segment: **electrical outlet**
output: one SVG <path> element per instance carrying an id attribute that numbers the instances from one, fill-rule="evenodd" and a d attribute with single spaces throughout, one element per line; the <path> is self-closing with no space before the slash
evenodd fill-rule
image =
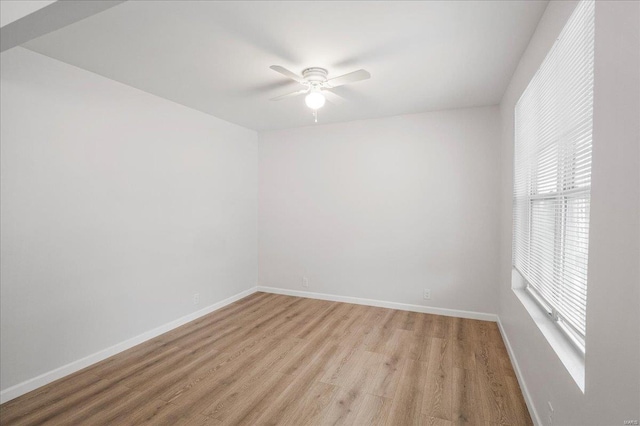
<path id="1" fill-rule="evenodd" d="M 423 299 L 426 300 L 430 300 L 431 298 L 431 290 L 429 289 L 424 289 L 423 295 Z"/>
<path id="2" fill-rule="evenodd" d="M 551 426 L 553 425 L 554 417 L 554 410 L 552 405 L 550 401 L 548 401 L 548 425 Z"/>
<path id="3" fill-rule="evenodd" d="M 199 293 L 195 293 L 193 296 L 193 304 L 195 305 L 199 304 Z"/>
<path id="4" fill-rule="evenodd" d="M 304 276 L 302 278 L 302 286 L 305 288 L 309 288 L 309 281 L 308 277 Z"/>

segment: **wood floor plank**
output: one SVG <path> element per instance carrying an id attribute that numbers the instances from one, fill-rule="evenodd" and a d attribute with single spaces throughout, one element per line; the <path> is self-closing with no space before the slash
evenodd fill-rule
<path id="1" fill-rule="evenodd" d="M 477 320 L 473 320 L 474 327 L 475 329 L 474 333 L 475 339 L 486 342 L 490 342 L 501 341 L 501 336 L 498 328 L 496 323 L 494 322 Z"/>
<path id="2" fill-rule="evenodd" d="M 451 339 L 452 349 L 453 367 L 464 369 L 475 370 L 476 366 L 474 340 L 469 340 Z"/>
<path id="3" fill-rule="evenodd" d="M 168 403 L 162 407 L 163 409 L 158 411 L 144 420 L 141 424 L 147 425 L 160 426 L 214 426 L 223 425 L 220 421 L 206 417 L 202 415 L 190 413 L 188 410 L 183 407 L 176 406 L 170 403 Z"/>
<path id="4" fill-rule="evenodd" d="M 62 397 L 51 400 L 37 409 L 22 412 L 20 416 L 9 418 L 3 417 L 3 424 L 35 425 L 48 422 L 57 423 L 61 423 L 66 413 L 71 410 L 76 411 L 80 411 L 85 407 L 92 404 L 104 398 L 111 398 L 131 391 L 124 387 L 116 385 L 112 382 L 105 380 L 100 380 L 82 388 L 78 389 L 71 393 L 67 393 Z"/>
<path id="5" fill-rule="evenodd" d="M 117 403 L 113 403 L 106 407 L 102 406 L 92 411 L 91 416 L 85 421 L 80 421 L 74 419 L 68 423 L 63 423 L 70 425 L 86 424 L 95 425 L 137 425 L 152 422 L 156 414 L 168 410 L 168 403 L 158 400 L 148 400 L 138 397 L 131 398 L 127 397 Z"/>
<path id="6" fill-rule="evenodd" d="M 366 394 L 362 394 L 356 391 L 342 388 L 337 388 L 336 394 L 324 411 L 321 422 L 318 424 L 329 425 L 353 425 L 359 408 Z"/>
<path id="7" fill-rule="evenodd" d="M 209 350 L 205 351 L 194 351 L 189 353 L 185 356 L 180 364 L 174 366 L 170 371 L 162 370 L 153 379 L 146 382 L 135 383 L 134 389 L 141 391 L 148 399 L 160 399 L 166 401 L 171 400 L 173 395 L 179 390 L 192 383 L 195 378 L 202 377 L 206 375 L 214 360 L 222 360 L 228 354 L 220 353 L 214 350 Z"/>
<path id="8" fill-rule="evenodd" d="M 339 380 L 333 380 L 334 384 L 339 384 L 339 389 L 337 394 L 325 411 L 322 422 L 323 424 L 332 425 L 354 424 L 360 406 L 363 402 L 368 390 L 371 386 L 372 371 L 375 367 L 370 361 L 371 357 L 376 355 L 372 353 L 359 351 L 352 361 L 351 368 L 344 372 Z"/>
<path id="9" fill-rule="evenodd" d="M 516 378 L 510 375 L 503 377 L 507 385 L 508 392 L 513 410 L 514 424 L 526 426 L 532 426 L 533 424 L 532 420 L 518 382 Z"/>
<path id="10" fill-rule="evenodd" d="M 513 424 L 514 419 L 513 410 L 504 378 L 500 373 L 499 362 L 496 355 L 496 351 L 490 341 L 478 341 L 475 347 L 478 384 L 481 404 L 485 421 L 501 424 Z"/>
<path id="11" fill-rule="evenodd" d="M 290 424 L 295 424 L 293 416 L 298 409 L 298 405 L 301 403 L 300 396 L 312 392 L 315 382 L 321 378 L 329 361 L 335 356 L 338 348 L 335 344 L 327 344 L 322 347 L 317 355 L 309 364 L 292 382 L 266 410 L 256 421 L 256 423 L 267 425 L 274 425 L 279 423 Z M 327 386 L 332 385 L 323 384 Z"/>
<path id="12" fill-rule="evenodd" d="M 380 327 L 375 327 L 370 334 L 366 343 L 365 341 L 365 350 L 372 352 L 381 354 L 385 354 L 385 350 L 389 341 L 391 340 L 396 329 L 392 327 L 386 327 L 382 326 Z"/>
<path id="13" fill-rule="evenodd" d="M 453 424 L 451 421 L 434 417 L 428 416 L 423 414 L 423 416 L 421 420 L 421 424 L 425 426 L 452 426 Z"/>
<path id="14" fill-rule="evenodd" d="M 206 384 L 213 380 L 219 380 L 221 372 L 218 371 L 224 368 L 231 369 L 236 367 L 231 367 L 235 361 L 241 362 L 246 357 L 254 356 L 254 360 L 256 351 L 265 351 L 264 342 L 277 330 L 281 332 L 286 332 L 290 327 L 295 327 L 295 323 L 290 324 L 282 323 L 276 323 L 277 327 L 266 333 L 261 333 L 258 338 L 254 339 L 249 336 L 245 336 L 245 340 L 238 344 L 235 352 L 227 353 L 217 359 L 218 363 L 210 362 L 212 367 L 200 374 L 190 378 L 178 389 L 174 389 L 170 395 L 165 394 L 160 398 L 172 402 L 186 394 L 193 395 L 199 391 L 195 387 L 210 386 L 213 384 Z M 218 375 L 213 378 L 210 378 L 218 373 Z M 293 310 L 291 315 L 296 314 Z M 203 389 L 198 392 L 204 392 Z"/>
<path id="15" fill-rule="evenodd" d="M 218 337 L 215 333 L 190 343 L 187 347 L 194 349 L 207 345 L 215 344 L 215 348 L 224 352 L 229 352 L 240 346 L 249 340 L 258 341 L 263 338 L 266 333 L 274 333 L 276 328 L 287 322 L 286 315 L 297 314 L 301 312 L 300 305 L 303 305 L 303 299 L 289 298 L 285 303 L 273 307 L 246 326 L 241 326 L 237 333 L 225 334 L 224 337 Z M 179 345 L 184 347 L 184 342 L 179 342 Z"/>
<path id="16" fill-rule="evenodd" d="M 371 361 L 375 368 L 375 372 L 372 377 L 372 381 L 369 389 L 369 393 L 382 397 L 388 398 L 392 398 L 395 394 L 402 372 L 402 360 L 397 357 L 391 357 L 380 354 L 375 354 L 371 357 Z"/>
<path id="17" fill-rule="evenodd" d="M 324 321 L 317 323 L 314 329 L 309 331 L 306 335 L 306 341 L 301 350 L 291 354 L 287 361 L 282 367 L 280 371 L 282 374 L 296 375 L 309 364 L 312 359 L 316 357 L 319 349 L 328 342 L 332 342 L 340 353 L 339 345 L 328 338 L 336 327 L 345 322 L 345 317 L 341 314 L 350 308 L 346 305 L 341 312 L 334 317 L 327 317 Z"/>
<path id="18" fill-rule="evenodd" d="M 59 425 L 94 424 L 109 424 L 109 420 L 119 416 L 124 417 L 130 414 L 121 406 L 139 393 L 113 382 L 104 379 L 103 382 L 108 384 L 102 392 L 95 394 L 79 403 L 69 404 L 65 405 L 62 410 L 58 410 L 55 416 L 45 416 L 41 412 L 36 424 L 40 424 L 44 421 Z"/>
<path id="19" fill-rule="evenodd" d="M 298 396 L 295 406 L 297 408 L 284 412 L 283 420 L 277 420 L 275 424 L 282 424 L 317 425 L 323 423 L 323 414 L 326 408 L 334 399 L 339 388 L 335 386 L 320 382 L 315 381 L 308 391 Z"/>
<path id="20" fill-rule="evenodd" d="M 242 356 L 234 359 L 222 368 L 216 371 L 208 377 L 203 380 L 196 386 L 182 393 L 180 396 L 169 401 L 177 405 L 186 405 L 190 407 L 193 412 L 201 414 L 214 402 L 219 401 L 231 388 L 235 384 L 247 374 L 261 358 L 278 348 L 279 343 L 276 339 L 271 339 L 265 345 L 256 346 Z"/>
<path id="21" fill-rule="evenodd" d="M 413 331 L 415 327 L 416 322 L 420 315 L 420 314 L 416 312 L 404 311 L 405 315 L 401 324 L 399 328 L 406 330 Z"/>
<path id="22" fill-rule="evenodd" d="M 332 340 L 337 343 L 353 342 L 358 340 L 361 327 L 361 322 L 365 316 L 366 311 L 366 307 L 361 305 L 348 304 L 349 310 L 345 312 L 343 320 L 335 326 L 327 338 Z"/>
<path id="23" fill-rule="evenodd" d="M 452 378 L 453 383 L 452 390 L 452 420 L 455 425 L 479 425 L 484 423 L 480 401 L 479 389 L 475 369 L 467 369 L 454 367 Z"/>
<path id="24" fill-rule="evenodd" d="M 392 400 L 388 398 L 385 398 L 370 394 L 366 394 L 357 414 L 353 424 L 356 425 L 364 425 L 379 426 L 385 424 L 392 404 Z"/>
<path id="25" fill-rule="evenodd" d="M 223 352 L 218 353 L 213 350 L 206 358 L 205 362 L 201 364 L 192 364 L 188 371 L 184 371 L 182 379 L 174 383 L 164 386 L 160 383 L 156 383 L 160 388 L 157 394 L 153 389 L 153 383 L 149 387 L 145 392 L 153 392 L 157 398 L 169 402 L 173 401 L 181 397 L 185 393 L 198 386 L 205 380 L 219 370 L 226 367 L 229 363 L 246 353 L 240 351 L 231 354 Z"/>
<path id="26" fill-rule="evenodd" d="M 509 356 L 506 347 L 501 340 L 499 342 L 495 341 L 493 345 L 496 350 L 496 353 L 499 360 L 499 364 L 502 375 L 511 377 L 516 379 L 516 375 L 514 370 Z"/>
<path id="27" fill-rule="evenodd" d="M 117 383 L 133 389 L 146 388 L 149 383 L 155 383 L 166 378 L 167 374 L 172 372 L 181 366 L 188 363 L 192 360 L 204 354 L 208 354 L 208 350 L 200 348 L 192 351 L 180 349 L 176 351 L 166 352 L 171 355 L 164 359 L 156 361 L 151 365 L 133 374 L 127 375 L 123 377 L 118 376 Z"/>
<path id="28" fill-rule="evenodd" d="M 79 391 L 85 391 L 90 388 L 101 387 L 101 379 L 85 372 L 84 374 L 68 376 L 50 384 L 42 387 L 0 406 L 0 424 L 17 424 L 24 421 L 24 417 L 30 414 L 35 415 L 50 407 L 63 401 L 68 401 L 72 398 L 79 398 Z"/>
<path id="29" fill-rule="evenodd" d="M 528 425 L 532 423 L 496 323 L 256 292 L 250 296 L 62 379 L 1 405 L 0 420 L 1 425 L 112 425 L 116 424 L 185 425 L 267 425 L 271 424 L 306 425 L 401 425 L 418 424 L 441 425 L 464 424 Z"/>
<path id="30" fill-rule="evenodd" d="M 412 331 L 414 327 L 415 323 L 415 317 L 413 316 L 414 312 L 395 310 L 391 310 L 391 314 L 389 318 L 389 323 L 390 327 L 400 329 Z"/>
<path id="31" fill-rule="evenodd" d="M 339 386 L 348 382 L 353 374 L 353 371 L 361 367 L 366 360 L 370 357 L 371 353 L 362 351 L 361 347 L 353 346 L 343 346 L 339 345 L 339 350 L 334 362 L 327 366 L 325 373 L 319 380 L 325 383 Z"/>
<path id="32" fill-rule="evenodd" d="M 409 358 L 420 361 L 427 361 L 430 355 L 431 346 L 433 335 L 434 320 L 435 316 L 428 314 L 422 314 L 416 321 L 414 326 L 413 337 L 409 353 Z"/>
<path id="33" fill-rule="evenodd" d="M 458 318 L 454 318 L 452 317 L 450 321 L 451 325 L 450 332 L 450 338 L 462 341 L 466 341 L 481 340 L 485 338 L 477 333 L 480 328 L 481 328 L 478 323 L 486 323 L 483 321 L 479 321 L 470 319 Z"/>
<path id="34" fill-rule="evenodd" d="M 452 318 L 451 322 L 450 333 L 449 339 L 465 340 L 465 332 L 464 328 L 465 324 L 465 320 L 462 318 Z"/>
<path id="35" fill-rule="evenodd" d="M 108 379 L 115 382 L 119 382 L 131 377 L 140 376 L 146 374 L 150 370 L 156 369 L 163 366 L 181 352 L 180 348 L 174 346 L 170 346 L 157 350 L 143 358 L 137 359 L 129 363 L 124 363 L 117 369 L 108 371 L 108 373 L 101 373 L 100 378 Z"/>
<path id="36" fill-rule="evenodd" d="M 455 318 L 446 316 L 435 315 L 431 331 L 433 337 L 442 339 L 446 339 L 450 337 L 452 326 Z"/>
<path id="37" fill-rule="evenodd" d="M 215 418 L 219 420 L 226 425 L 253 425 L 257 424 L 256 420 L 263 415 L 274 403 L 277 398 L 291 385 L 295 378 L 294 376 L 277 373 L 268 376 L 262 386 L 253 388 L 241 395 L 234 397 L 232 401 L 223 401 L 222 406 L 215 412 Z"/>
<path id="38" fill-rule="evenodd" d="M 308 323 L 299 330 L 295 336 L 302 339 L 307 339 L 312 332 L 320 327 L 326 322 L 328 318 L 332 317 L 341 312 L 341 304 L 334 302 L 325 302 L 320 304 L 323 308 L 322 312 L 314 319 Z"/>
<path id="39" fill-rule="evenodd" d="M 386 342 L 385 346 L 382 350 L 382 353 L 390 357 L 402 359 L 410 357 L 411 351 L 411 345 L 413 341 L 413 335 L 412 331 L 401 328 L 396 328 L 393 332 L 390 339 Z"/>
<path id="40" fill-rule="evenodd" d="M 294 351 L 300 344 L 300 339 L 289 339 L 282 341 L 273 339 L 276 346 L 274 350 L 268 351 L 268 349 L 260 353 L 260 357 L 254 361 L 247 371 L 244 371 L 239 379 L 234 382 L 229 381 L 228 390 L 215 398 L 210 398 L 215 401 L 200 413 L 206 416 L 215 418 L 224 417 L 224 415 L 220 415 L 228 405 L 233 405 L 235 399 L 239 397 L 244 397 L 249 391 L 249 389 L 260 386 L 268 375 L 272 375 L 277 371 L 279 366 L 286 358 L 288 354 Z"/>
<path id="41" fill-rule="evenodd" d="M 452 407 L 451 403 L 452 387 L 452 364 L 451 345 L 450 340 L 438 338 L 433 338 L 426 377 L 426 388 L 424 394 L 423 412 L 428 416 L 448 420 L 452 420 Z"/>
<path id="42" fill-rule="evenodd" d="M 403 363 L 402 375 L 396 392 L 394 396 L 392 406 L 387 419 L 387 425 L 419 425 L 421 420 L 422 408 L 427 375 L 427 364 L 423 362 L 410 359 L 405 359 Z"/>

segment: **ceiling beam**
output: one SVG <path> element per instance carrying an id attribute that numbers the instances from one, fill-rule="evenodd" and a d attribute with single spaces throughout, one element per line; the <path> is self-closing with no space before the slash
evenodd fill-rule
<path id="1" fill-rule="evenodd" d="M 123 2 L 125 0 L 98 0 L 94 1 L 78 0 L 58 0 L 0 28 L 0 53 L 13 47 L 18 46 L 31 40 L 91 16 Z"/>

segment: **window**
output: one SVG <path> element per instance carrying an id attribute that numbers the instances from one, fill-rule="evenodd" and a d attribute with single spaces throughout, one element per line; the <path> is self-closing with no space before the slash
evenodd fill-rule
<path id="1" fill-rule="evenodd" d="M 513 202 L 513 266 L 524 278 L 527 290 L 581 351 L 585 350 L 588 251 L 593 109 L 594 0 L 583 0 L 578 5 L 546 58 L 518 102 L 515 109 L 514 187 Z"/>

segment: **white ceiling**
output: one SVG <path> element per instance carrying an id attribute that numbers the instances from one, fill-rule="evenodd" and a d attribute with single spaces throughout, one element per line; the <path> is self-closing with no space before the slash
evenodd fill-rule
<path id="1" fill-rule="evenodd" d="M 326 123 L 453 108 L 498 104 L 511 76 L 546 6 L 547 1 L 477 1 L 299 2 L 127 1 L 98 14 L 26 43 L 27 48 L 240 125 L 257 130 L 313 125 L 313 118 L 302 97 L 273 102 L 269 98 L 295 90 L 300 86 L 269 69 L 269 65 L 278 64 L 297 72 L 312 65 L 327 68 L 331 77 L 362 68 L 371 72 L 371 79 L 335 89 L 349 101 L 339 105 L 328 105 L 319 111 L 319 122 Z"/>

